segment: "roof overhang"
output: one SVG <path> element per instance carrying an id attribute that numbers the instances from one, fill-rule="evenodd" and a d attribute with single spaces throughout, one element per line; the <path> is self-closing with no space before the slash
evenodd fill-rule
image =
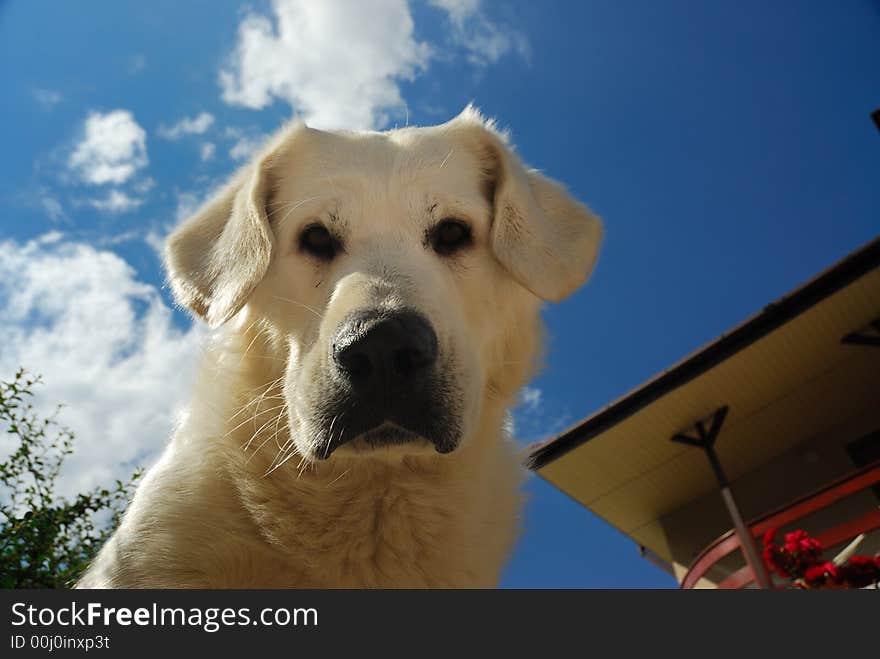
<path id="1" fill-rule="evenodd" d="M 725 404 L 730 409 L 715 449 L 732 482 L 814 434 L 877 404 L 880 387 L 880 351 L 876 347 L 842 342 L 844 337 L 865 328 L 880 316 L 880 237 L 661 374 L 556 437 L 531 449 L 531 466 L 538 474 L 647 548 L 665 558 L 670 557 L 659 519 L 718 486 L 703 452 L 670 440 Z"/>

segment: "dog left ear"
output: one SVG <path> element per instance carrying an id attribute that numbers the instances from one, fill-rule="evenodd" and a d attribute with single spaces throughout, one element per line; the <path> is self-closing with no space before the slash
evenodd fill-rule
<path id="1" fill-rule="evenodd" d="M 165 246 L 165 259 L 169 283 L 179 303 L 188 308 L 212 327 L 217 327 L 240 310 L 250 293 L 262 278 L 270 261 L 273 241 L 265 210 L 265 177 L 263 168 L 258 166 L 241 171 L 220 193 L 208 202 L 169 236 Z"/>
<path id="2" fill-rule="evenodd" d="M 570 295 L 587 280 L 595 265 L 603 235 L 602 222 L 587 207 L 573 198 L 563 186 L 532 169 L 527 169 L 509 145 L 506 136 L 496 131 L 493 124 L 484 120 L 474 108 L 469 107 L 450 124 L 467 133 L 471 145 L 475 147 L 483 169 L 485 190 L 493 209 L 492 246 L 497 258 L 520 283 L 544 300 L 559 301 Z"/>
<path id="3" fill-rule="evenodd" d="M 179 303 L 188 308 L 212 327 L 217 327 L 237 313 L 245 304 L 250 294 L 262 279 L 270 262 L 274 241 L 267 214 L 267 204 L 272 191 L 274 165 L 291 149 L 296 137 L 308 129 L 303 126 L 295 126 L 279 134 L 260 155 L 236 174 L 225 187 L 171 234 L 165 243 L 165 261 L 170 285 Z"/>

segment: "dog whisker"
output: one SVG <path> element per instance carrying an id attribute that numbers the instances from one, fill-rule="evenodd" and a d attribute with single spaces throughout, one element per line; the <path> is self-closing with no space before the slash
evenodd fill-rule
<path id="1" fill-rule="evenodd" d="M 262 390 L 261 394 L 242 406 L 234 415 L 227 420 L 227 422 L 231 422 L 234 418 L 252 406 L 258 403 L 267 397 L 269 391 L 270 391 L 283 381 L 285 376 L 282 376 L 264 385 L 247 390 L 248 393 Z M 273 398 L 278 396 L 268 396 L 268 398 Z"/>
<path id="2" fill-rule="evenodd" d="M 278 296 L 272 296 L 272 297 L 281 301 L 287 302 L 295 306 L 303 308 L 311 312 L 320 319 L 323 316 L 317 310 L 311 307 L 300 302 L 295 301 L 290 299 Z"/>
<path id="3" fill-rule="evenodd" d="M 350 469 L 347 469 L 341 473 L 335 478 L 331 481 L 326 484 L 326 487 L 329 487 L 334 484 L 340 480 L 349 473 Z"/>
<path id="4" fill-rule="evenodd" d="M 243 421 L 227 432 L 224 436 L 228 436 L 240 428 L 248 423 L 252 422 L 256 423 L 257 416 L 258 417 L 284 407 L 284 404 L 260 411 L 244 421 Z"/>
<path id="5" fill-rule="evenodd" d="M 311 466 L 312 460 L 304 455 L 298 466 L 297 480 L 299 480 L 303 472 Z"/>
<path id="6" fill-rule="evenodd" d="M 279 383 L 283 380 L 285 376 L 283 375 L 271 381 L 253 388 L 243 389 L 242 392 L 247 392 L 264 391 L 271 388 Z"/>
<path id="7" fill-rule="evenodd" d="M 269 467 L 270 469 L 277 464 L 277 462 L 281 460 L 288 455 L 293 448 L 294 442 L 291 437 L 287 439 L 281 446 L 275 445 L 278 446 L 278 450 L 270 463 Z"/>
<path id="8" fill-rule="evenodd" d="M 277 423 L 277 419 L 271 418 L 266 422 L 257 430 L 253 434 L 244 446 L 242 447 L 244 451 L 247 451 L 254 440 L 266 427 L 274 421 Z M 255 453 L 259 451 L 259 449 L 267 442 L 265 442 L 253 452 Z M 280 418 L 282 414 L 280 412 L 277 417 Z M 273 438 L 270 436 L 269 441 Z"/>
<path id="9" fill-rule="evenodd" d="M 269 328 L 263 328 L 256 333 L 254 337 L 245 349 L 242 354 L 239 361 L 239 365 L 243 362 L 249 351 L 256 341 L 264 334 L 269 332 Z"/>
<path id="10" fill-rule="evenodd" d="M 280 461 L 275 466 L 271 466 L 263 475 L 262 477 L 265 478 L 269 476 L 287 462 L 295 453 L 291 452 L 287 457 Z"/>
<path id="11" fill-rule="evenodd" d="M 257 408 L 261 405 L 263 401 L 267 399 L 268 393 L 278 385 L 274 383 L 277 383 L 285 378 L 282 376 L 275 381 L 271 386 L 267 386 L 260 396 L 256 397 L 252 402 L 252 405 Z"/>
<path id="12" fill-rule="evenodd" d="M 246 412 L 258 407 L 256 400 L 254 400 L 242 406 L 230 417 L 225 421 L 230 424 L 235 418 Z M 260 403 L 268 401 L 283 399 L 285 394 L 280 393 L 278 394 L 261 398 Z"/>
<path id="13" fill-rule="evenodd" d="M 277 223 L 279 226 L 283 225 L 293 212 L 294 212 L 303 205 L 309 202 L 326 197 L 328 195 L 317 195 L 302 200 L 291 205 L 291 206 L 286 215 Z M 279 211 L 284 209 L 278 209 Z"/>
<path id="14" fill-rule="evenodd" d="M 455 150 L 451 148 L 449 152 L 441 163 L 439 167 L 439 169 L 443 169 L 449 159 L 452 155 L 454 151 Z"/>

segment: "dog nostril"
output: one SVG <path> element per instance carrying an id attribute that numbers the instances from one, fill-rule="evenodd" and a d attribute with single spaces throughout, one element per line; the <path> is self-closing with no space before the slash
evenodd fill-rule
<path id="1" fill-rule="evenodd" d="M 392 358 L 392 364 L 395 374 L 399 376 L 406 377 L 411 375 L 426 363 L 423 353 L 420 350 L 404 348 L 396 351 Z"/>
<path id="2" fill-rule="evenodd" d="M 350 352 L 345 354 L 340 361 L 345 369 L 349 376 L 356 380 L 367 380 L 371 375 L 373 370 L 373 366 L 369 357 L 363 352 Z"/>

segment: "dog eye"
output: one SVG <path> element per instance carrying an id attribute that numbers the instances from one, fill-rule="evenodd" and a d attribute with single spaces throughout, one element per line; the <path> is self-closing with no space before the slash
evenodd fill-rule
<path id="1" fill-rule="evenodd" d="M 472 235 L 470 227 L 465 223 L 456 219 L 444 219 L 432 228 L 429 238 L 430 243 L 433 249 L 439 254 L 444 256 L 452 254 L 472 243 Z"/>
<path id="2" fill-rule="evenodd" d="M 299 245 L 302 250 L 322 260 L 332 260 L 341 248 L 339 241 L 323 225 L 317 224 L 313 224 L 304 229 L 299 238 Z"/>

